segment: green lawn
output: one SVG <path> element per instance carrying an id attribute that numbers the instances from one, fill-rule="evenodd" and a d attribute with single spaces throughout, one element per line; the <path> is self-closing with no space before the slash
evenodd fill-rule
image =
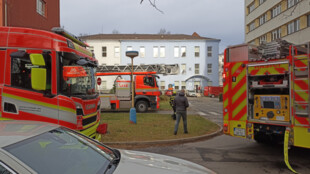
<path id="1" fill-rule="evenodd" d="M 162 140 L 183 138 L 204 135 L 204 134 L 216 131 L 219 127 L 217 125 L 205 119 L 200 116 L 188 116 L 188 128 L 189 134 L 183 134 L 183 123 L 181 120 L 179 127 L 178 135 L 173 135 L 175 121 L 171 119 L 170 115 L 166 114 L 142 113 L 144 114 L 137 113 L 137 124 L 133 124 L 129 123 L 129 113 L 117 112 L 119 113 L 102 113 L 101 118 L 101 123 L 108 123 L 108 134 L 103 135 L 102 142 L 120 142 L 141 141 L 145 141 Z"/>

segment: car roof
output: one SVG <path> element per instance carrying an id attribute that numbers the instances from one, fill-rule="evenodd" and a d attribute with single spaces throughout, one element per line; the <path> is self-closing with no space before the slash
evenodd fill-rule
<path id="1" fill-rule="evenodd" d="M 4 121 L 0 121 L 0 148 L 16 143 L 21 141 L 38 135 L 47 132 L 61 126 L 43 122 L 29 121 L 10 120 L 6 120 Z"/>

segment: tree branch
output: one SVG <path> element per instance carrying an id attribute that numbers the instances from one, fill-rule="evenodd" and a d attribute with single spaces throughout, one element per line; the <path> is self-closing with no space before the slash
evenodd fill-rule
<path id="1" fill-rule="evenodd" d="M 153 0 L 153 3 L 152 0 L 148 0 L 151 5 L 152 6 L 158 11 L 162 13 L 163 15 L 164 13 L 164 12 L 158 8 L 157 8 L 156 4 L 156 0 Z M 140 3 L 141 4 L 142 4 L 144 0 L 141 0 Z"/>

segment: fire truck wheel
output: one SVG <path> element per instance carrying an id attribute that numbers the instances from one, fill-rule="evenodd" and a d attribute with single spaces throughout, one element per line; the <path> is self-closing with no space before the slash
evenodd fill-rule
<path id="1" fill-rule="evenodd" d="M 148 106 L 147 102 L 143 101 L 138 101 L 136 104 L 136 108 L 137 112 L 147 112 L 148 108 Z"/>

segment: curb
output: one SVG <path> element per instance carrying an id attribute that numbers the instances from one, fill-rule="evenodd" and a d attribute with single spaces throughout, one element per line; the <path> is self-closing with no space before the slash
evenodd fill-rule
<path id="1" fill-rule="evenodd" d="M 186 138 L 180 139 L 161 140 L 153 141 L 146 141 L 128 142 L 103 142 L 105 145 L 112 146 L 130 147 L 135 148 L 144 147 L 155 146 L 153 145 L 160 146 L 171 145 L 188 143 L 193 142 L 209 139 L 221 134 L 222 134 L 222 128 L 221 126 L 217 124 L 219 127 L 219 129 L 215 132 L 208 134 L 200 136 Z"/>

